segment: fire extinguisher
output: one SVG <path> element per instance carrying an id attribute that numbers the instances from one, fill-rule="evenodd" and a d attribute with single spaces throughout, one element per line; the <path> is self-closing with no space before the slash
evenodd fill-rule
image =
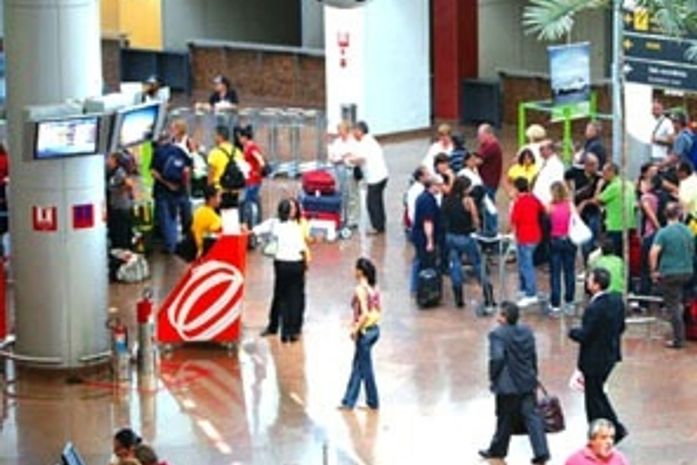
<path id="1" fill-rule="evenodd" d="M 130 359 L 128 347 L 128 328 L 117 315 L 117 309 L 112 308 L 109 312 L 110 314 L 107 323 L 107 327 L 110 331 L 111 337 L 111 353 L 112 373 L 116 381 L 128 381 L 130 378 Z"/>
<path id="2" fill-rule="evenodd" d="M 149 375 L 154 373 L 156 359 L 153 338 L 153 327 L 152 316 L 154 303 L 152 297 L 153 293 L 151 288 L 146 288 L 143 292 L 141 298 L 137 301 L 136 308 L 138 328 L 138 340 L 137 359 L 139 375 Z"/>

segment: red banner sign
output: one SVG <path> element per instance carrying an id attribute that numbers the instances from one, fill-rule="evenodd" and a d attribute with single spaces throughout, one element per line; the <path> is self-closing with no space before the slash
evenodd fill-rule
<path id="1" fill-rule="evenodd" d="M 57 207 L 52 206 L 48 207 L 32 206 L 32 226 L 34 231 L 45 232 L 53 232 L 57 231 Z"/>
<path id="2" fill-rule="evenodd" d="M 189 268 L 185 275 L 165 299 L 158 312 L 157 339 L 159 343 L 177 343 L 193 341 L 203 342 L 210 341 L 223 343 L 236 342 L 239 338 L 245 279 L 247 240 L 247 236 L 221 236 L 207 254 Z"/>

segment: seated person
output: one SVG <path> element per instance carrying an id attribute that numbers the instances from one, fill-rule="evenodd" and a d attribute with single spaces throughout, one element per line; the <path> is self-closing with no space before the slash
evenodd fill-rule
<path id="1" fill-rule="evenodd" d="M 195 105 L 196 110 L 203 111 L 232 111 L 237 109 L 239 104 L 238 97 L 235 90 L 231 87 L 231 83 L 229 79 L 222 75 L 218 75 L 213 79 L 214 89 L 207 103 L 199 102 Z"/>
<path id="2" fill-rule="evenodd" d="M 222 219 L 216 210 L 219 208 L 221 199 L 220 192 L 216 187 L 208 185 L 204 189 L 205 204 L 201 206 L 194 212 L 191 230 L 197 249 L 197 256 L 204 255 L 204 240 L 207 236 L 219 233 L 222 229 Z"/>

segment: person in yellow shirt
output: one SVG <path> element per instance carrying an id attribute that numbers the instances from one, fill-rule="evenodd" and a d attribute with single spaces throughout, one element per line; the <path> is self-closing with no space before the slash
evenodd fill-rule
<path id="1" fill-rule="evenodd" d="M 206 236 L 220 232 L 222 229 L 222 219 L 216 210 L 220 207 L 221 199 L 220 191 L 216 187 L 208 185 L 204 189 L 205 204 L 199 207 L 194 214 L 191 228 L 193 237 L 197 248 L 197 256 L 202 256 L 204 249 L 204 240 Z"/>
<path id="2" fill-rule="evenodd" d="M 517 158 L 516 163 L 511 166 L 507 172 L 507 184 L 509 187 L 508 191 L 512 191 L 514 182 L 518 178 L 524 178 L 528 181 L 529 185 L 532 185 L 538 173 L 538 168 L 536 164 L 534 155 L 531 149 L 526 147 L 519 151 Z"/>
<path id="3" fill-rule="evenodd" d="M 209 153 L 207 157 L 208 171 L 208 184 L 221 189 L 220 181 L 226 169 L 228 163 L 231 159 L 235 161 L 240 169 L 246 177 L 244 170 L 245 163 L 243 153 L 230 142 L 230 129 L 226 126 L 217 126 L 215 132 L 215 141 L 216 145 Z M 237 206 L 237 202 L 238 192 L 222 189 L 222 208 L 229 208 Z"/>

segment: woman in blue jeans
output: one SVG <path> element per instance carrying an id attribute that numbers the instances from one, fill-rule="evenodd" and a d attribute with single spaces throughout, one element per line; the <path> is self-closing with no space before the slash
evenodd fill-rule
<path id="1" fill-rule="evenodd" d="M 448 251 L 450 275 L 455 303 L 458 308 L 464 307 L 463 288 L 462 255 L 466 256 L 473 267 L 478 281 L 482 284 L 485 305 L 493 305 L 493 294 L 491 284 L 486 280 L 482 281 L 481 262 L 480 254 L 475 240 L 471 235 L 480 228 L 479 213 L 474 201 L 468 194 L 471 184 L 471 179 L 464 177 L 457 177 L 454 182 L 449 195 L 444 198 L 442 206 L 443 219 L 445 219 L 446 247 Z"/>
<path id="2" fill-rule="evenodd" d="M 551 289 L 550 304 L 550 313 L 554 315 L 560 313 L 562 276 L 564 281 L 564 301 L 566 310 L 573 310 L 575 287 L 575 264 L 577 248 L 569 238 L 569 230 L 571 217 L 574 212 L 575 208 L 569 199 L 568 191 L 564 183 L 557 181 L 551 185 L 552 200 L 548 208 L 551 227 L 550 260 L 550 285 Z"/>
<path id="3" fill-rule="evenodd" d="M 379 402 L 377 388 L 373 371 L 371 352 L 372 347 L 377 342 L 380 333 L 378 324 L 381 316 L 380 294 L 376 286 L 376 269 L 372 262 L 365 258 L 359 258 L 356 263 L 355 272 L 357 283 L 351 303 L 353 311 L 353 321 L 350 336 L 355 342 L 355 352 L 351 373 L 347 387 L 339 408 L 349 410 L 354 408 L 360 392 L 361 383 L 365 385 L 366 401 L 369 408 L 375 410 L 379 409 Z"/>

